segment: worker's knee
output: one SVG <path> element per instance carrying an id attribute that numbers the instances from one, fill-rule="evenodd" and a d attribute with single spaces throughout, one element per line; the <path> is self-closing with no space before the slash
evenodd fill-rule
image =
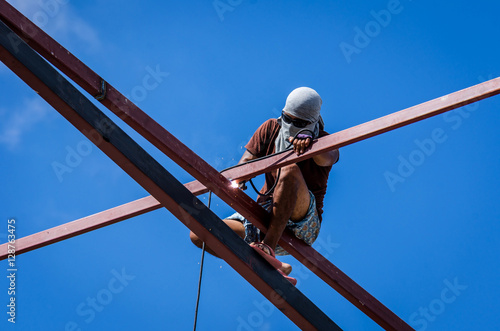
<path id="1" fill-rule="evenodd" d="M 280 181 L 287 181 L 287 182 L 291 181 L 295 182 L 301 180 L 303 180 L 302 174 L 300 168 L 295 164 L 291 164 L 293 165 L 289 165 L 282 168 L 279 177 Z"/>
<path id="2" fill-rule="evenodd" d="M 278 181 L 280 185 L 284 185 L 288 186 L 292 185 L 294 187 L 298 187 L 302 185 L 306 185 L 305 182 L 303 175 L 302 177 L 302 173 L 300 170 L 299 166 L 295 164 L 290 164 L 285 167 L 281 168 L 281 172 L 280 172 Z"/>

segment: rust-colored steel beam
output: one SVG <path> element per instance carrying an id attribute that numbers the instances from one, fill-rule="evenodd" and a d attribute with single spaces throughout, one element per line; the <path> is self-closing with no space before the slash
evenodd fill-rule
<path id="1" fill-rule="evenodd" d="M 500 78 L 497 78 L 388 115 L 330 135 L 319 139 L 311 150 L 298 157 L 291 152 L 278 155 L 270 158 L 229 170 L 225 173 L 225 177 L 235 179 L 247 179 L 255 176 L 311 157 L 338 148 L 375 136 L 463 106 L 492 96 L 500 93 Z M 17 34 L 34 49 L 91 95 L 102 95 L 101 91 L 103 79 L 4 0 L 0 0 L 0 18 Z M 166 154 L 173 160 L 196 178 L 192 171 L 192 166 L 185 160 L 192 156 L 192 151 L 187 151 L 184 145 L 145 114 L 134 104 L 115 89 L 111 85 L 107 84 L 106 98 L 101 102 L 132 127 Z M 172 140 L 170 150 L 155 138 L 153 134 L 148 134 L 147 129 L 152 129 L 166 138 Z M 138 116 L 134 116 L 136 112 L 142 113 Z M 209 190 L 199 191 L 203 194 Z"/>
<path id="2" fill-rule="evenodd" d="M 268 171 L 272 168 L 276 168 L 283 165 L 297 162 L 300 158 L 289 157 L 289 155 L 282 155 L 278 156 L 275 156 L 274 159 L 270 159 L 266 160 L 270 166 L 263 168 L 258 169 L 264 165 L 256 163 L 248 165 L 238 169 L 234 169 L 225 176 L 236 178 L 249 178 L 259 173 L 262 173 Z M 369 129 L 373 130 L 369 134 L 365 136 L 361 135 L 356 136 L 356 135 L 350 137 L 351 140 L 344 144 L 338 144 L 334 146 L 326 144 L 327 146 L 323 145 L 324 151 L 334 149 L 360 140 L 365 139 L 369 137 L 395 128 L 404 125 L 423 119 L 424 117 L 420 118 L 415 118 L 411 119 L 407 122 L 401 121 L 398 125 L 400 126 L 394 126 L 380 129 L 380 125 L 377 130 L 377 125 Z M 31 42 L 37 50 L 41 53 L 46 55 L 50 53 L 55 53 L 49 49 L 56 49 L 55 55 L 55 59 L 52 59 L 52 63 L 57 66 L 64 71 L 64 68 L 60 68 L 67 62 L 58 60 L 66 55 L 65 51 L 62 47 L 58 46 L 59 48 L 55 47 L 49 48 L 44 48 L 36 43 L 36 41 L 31 40 Z M 315 149 L 314 147 L 309 153 L 302 156 L 302 158 L 311 157 L 313 153 L 317 153 L 317 154 L 321 153 L 320 148 L 316 148 L 321 141 L 321 140 L 316 143 Z M 22 31 L 26 32 L 31 31 L 36 33 L 32 33 L 31 36 L 37 36 L 44 32 L 38 31 L 32 27 L 30 28 L 22 28 L 18 31 Z M 248 177 L 237 175 L 232 175 L 233 173 L 237 174 L 239 172 L 245 173 L 244 172 L 249 169 L 254 173 L 251 175 L 245 175 Z M 363 306 L 363 301 L 358 299 L 353 300 L 349 299 L 351 302 L 355 303 L 358 307 Z M 76 73 L 78 70 L 70 72 L 66 72 L 70 77 L 74 77 L 81 80 Z M 73 59 L 76 60 L 74 67 L 78 69 L 82 64 L 75 58 Z M 306 255 L 302 253 L 297 257 L 300 261 Z M 98 80 L 94 79 L 94 86 L 99 85 L 100 77 Z M 470 100 L 461 104 L 463 105 L 480 99 L 475 100 Z M 442 112 L 452 109 L 454 108 L 444 109 L 444 108 L 439 111 Z M 425 116 L 432 116 L 438 114 L 437 113 L 433 114 L 429 114 Z M 199 183 L 195 183 L 195 186 L 202 187 Z M 89 76 L 95 78 L 99 76 L 95 75 L 93 77 L 91 73 Z M 13 17 L 16 15 L 5 15 L 8 17 Z M 327 283 L 331 283 L 332 278 L 330 275 L 329 282 Z M 325 138 L 333 138 L 334 134 L 330 136 Z M 93 79 L 87 80 L 83 83 L 87 82 L 87 83 Z M 60 51 L 59 58 L 57 55 L 59 50 Z M 85 68 L 83 70 L 89 70 L 91 69 Z M 461 105 L 458 105 L 454 106 L 455 108 Z M 67 66 L 65 67 L 69 68 L 72 66 Z M 342 288 L 338 291 L 341 292 Z M 286 247 L 286 244 L 282 245 Z M 35 37 L 31 39 L 36 39 Z M 355 129 L 352 128 L 348 130 Z M 379 120 L 375 120 L 374 122 Z M 202 193 L 201 191 L 198 193 Z M 156 206 L 152 208 L 156 208 Z M 50 36 L 49 39 L 50 42 Z M 71 61 L 71 55 L 70 58 Z M 91 85 L 93 84 L 88 84 Z M 483 96 L 486 97 L 488 96 Z M 364 123 L 367 124 L 369 123 Z"/>
<path id="3" fill-rule="evenodd" d="M 40 248 L 92 231 L 100 228 L 105 227 L 130 218 L 161 208 L 163 206 L 154 197 L 148 196 L 111 209 L 51 228 L 39 232 L 22 238 L 16 239 L 16 255 L 18 255 Z M 0 245 L 0 261 L 8 258 L 8 250 L 7 243 Z"/>
<path id="4" fill-rule="evenodd" d="M 110 119 L 84 96 L 60 74 L 7 27 L 4 23 L 0 21 L 0 59 L 26 83 L 35 90 L 50 104 L 79 130 L 95 143 L 100 149 L 175 216 L 202 239 L 222 258 L 298 326 L 303 329 L 314 330 L 341 330 L 338 326 L 295 287 L 281 276 L 279 272 L 248 245 L 199 200 Z"/>
<path id="5" fill-rule="evenodd" d="M 231 189 L 227 179 L 201 159 L 167 131 L 141 110 L 108 84 L 106 92 L 106 98 L 101 102 L 123 120 L 183 168 L 235 209 L 250 220 L 257 226 L 264 230 L 269 215 L 258 205 L 241 191 Z M 102 79 L 90 69 L 22 15 L 4 1 L 0 1 L 0 18 L 4 21 L 39 53 L 46 58 L 55 66 L 92 95 L 102 94 L 101 87 Z M 323 262 L 316 258 L 305 265 L 321 277 L 326 278 L 327 282 L 380 325 L 389 330 L 407 330 L 411 329 L 408 325 L 358 285 L 342 273 L 331 271 L 337 268 L 323 257 Z M 300 261 L 304 261 L 307 256 L 320 256 L 311 247 L 302 245 L 300 241 L 288 233 L 282 236 L 283 246 Z M 350 293 L 337 284 L 349 283 L 356 290 Z M 319 265 L 320 261 L 328 265 Z M 339 280 L 338 277 L 347 277 Z"/>
<path id="6" fill-rule="evenodd" d="M 389 130 L 384 124 L 390 123 L 393 127 L 398 127 L 412 123 L 426 117 L 410 116 L 403 114 L 408 111 L 415 113 L 416 108 L 427 114 L 433 113 L 433 108 L 440 100 L 455 100 L 447 104 L 441 105 L 434 115 L 428 115 L 427 117 L 436 115 L 448 110 L 452 110 L 462 105 L 486 98 L 499 93 L 500 87 L 500 77 L 486 82 L 401 111 L 330 135 L 317 140 L 309 151 L 299 157 L 291 152 L 275 156 L 231 169 L 224 174 L 228 178 L 242 178 L 247 179 L 283 166 L 289 164 L 295 163 L 312 156 L 360 141 Z M 102 227 L 161 208 L 161 204 L 150 196 L 111 209 L 73 222 L 92 220 L 87 222 L 88 230 L 83 223 L 75 229 L 63 225 L 47 230 L 51 232 L 50 236 L 44 237 L 42 232 L 19 239 L 17 243 L 23 243 L 18 249 L 19 254 L 63 240 Z M 193 194 L 198 195 L 208 192 L 207 188 L 197 181 L 193 181 L 185 185 Z M 4 245 L 0 245 L 0 260 L 5 259 L 7 255 L 2 253 Z M 405 119 L 406 124 L 401 124 L 397 117 Z M 108 213 L 114 217 L 108 219 Z"/>
<path id="7" fill-rule="evenodd" d="M 292 151 L 277 155 L 235 168 L 229 170 L 224 174 L 229 178 L 237 178 L 248 179 L 290 164 L 296 163 L 314 156 L 358 142 L 381 134 L 443 113 L 490 97 L 496 95 L 500 94 L 500 77 L 493 79 L 420 104 L 373 120 L 329 135 L 316 140 L 310 150 L 300 156 L 296 156 Z"/>
<path id="8" fill-rule="evenodd" d="M 216 171 L 207 171 L 206 169 L 213 169 L 209 165 L 169 132 L 118 91 L 111 84 L 105 83 L 105 96 L 100 102 L 175 162 L 204 185 L 220 196 L 221 185 L 217 185 L 221 181 L 226 182 L 226 178 Z M 0 0 L 0 19 L 29 45 L 43 57 L 91 95 L 95 96 L 104 95 L 102 89 L 104 80 L 72 54 L 29 20 L 4 0 Z M 223 188 L 224 194 L 234 194 L 235 190 L 231 190 L 230 184 Z M 249 209 L 248 204 L 255 205 L 247 198 L 245 203 Z"/>

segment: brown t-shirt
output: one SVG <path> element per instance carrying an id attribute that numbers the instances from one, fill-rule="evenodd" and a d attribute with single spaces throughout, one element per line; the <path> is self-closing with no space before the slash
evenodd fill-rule
<path id="1" fill-rule="evenodd" d="M 322 220 L 324 194 L 326 193 L 328 177 L 332 166 L 323 167 L 316 164 L 312 158 L 305 160 L 297 163 L 301 171 L 309 190 L 313 193 L 316 199 L 316 204 L 320 221 Z M 275 153 L 275 141 L 279 133 L 280 127 L 276 119 L 269 119 L 259 127 L 245 147 L 251 154 L 257 157 L 261 157 Z M 275 177 L 270 173 L 266 173 L 265 176 L 266 181 L 260 193 L 267 192 L 273 185 L 275 181 Z M 257 202 L 261 203 L 272 198 L 272 194 L 268 197 L 259 196 Z M 319 137 L 329 135 L 326 131 L 320 130 Z"/>

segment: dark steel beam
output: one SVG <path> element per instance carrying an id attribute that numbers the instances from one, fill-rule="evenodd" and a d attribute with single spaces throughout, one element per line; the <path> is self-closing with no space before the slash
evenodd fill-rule
<path id="1" fill-rule="evenodd" d="M 221 257 L 298 326 L 304 329 L 341 330 L 338 326 L 297 289 L 287 281 L 268 263 L 247 244 L 153 158 L 41 57 L 8 28 L 4 23 L 0 21 L 0 59 L 26 83 L 35 90 L 62 115 L 91 140 L 109 157 L 175 216 L 202 239 Z"/>
<path id="2" fill-rule="evenodd" d="M 252 178 L 257 175 L 264 173 L 285 165 L 295 163 L 312 156 L 348 145 L 394 129 L 462 106 L 500 93 L 500 77 L 418 105 L 386 116 L 327 136 L 316 141 L 311 149 L 301 156 L 297 156 L 292 152 L 273 156 L 269 158 L 234 168 L 225 173 L 226 178 Z M 82 233 L 160 208 L 161 206 L 156 200 L 144 198 L 130 203 L 110 209 L 123 215 L 108 223 L 107 215 L 99 213 L 93 216 L 99 217 L 100 221 L 95 221 L 86 231 L 83 226 L 75 231 L 75 235 Z M 194 195 L 199 195 L 209 191 L 199 181 L 194 181 L 185 185 Z M 26 252 L 36 248 L 37 240 L 26 241 Z M 55 242 L 72 237 L 70 228 L 67 228 L 64 235 L 58 230 L 63 237 Z M 0 260 L 7 256 L 0 254 Z"/>
<path id="3" fill-rule="evenodd" d="M 218 183 L 227 181 L 221 174 L 212 168 L 179 140 L 138 107 L 119 92 L 110 84 L 106 82 L 106 89 L 105 98 L 100 102 L 164 153 L 176 163 L 220 197 L 220 193 L 233 195 L 235 191 L 231 189 L 230 184 L 223 187 Z M 4 0 L 0 0 L 0 19 L 29 45 L 43 57 L 91 95 L 96 96 L 102 94 L 102 85 L 103 79 L 62 46 L 24 16 Z M 256 204 L 250 199 L 243 201 L 247 208 L 251 208 Z"/>
<path id="4" fill-rule="evenodd" d="M 278 155 L 270 158 L 229 170 L 225 174 L 226 178 L 239 179 L 247 179 L 255 176 L 311 157 L 331 150 L 340 148 L 348 145 L 422 120 L 498 94 L 500 93 L 500 78 L 497 78 L 382 117 L 319 139 L 309 151 L 298 157 L 291 152 Z M 0 0 L 0 17 L 9 27 L 26 41 L 29 45 L 91 95 L 101 95 L 101 84 L 103 79 L 4 0 Z M 185 162 L 184 156 L 191 157 L 191 152 L 185 151 L 185 146 L 173 136 L 156 123 L 148 124 L 155 121 L 140 110 L 137 106 L 108 84 L 106 97 L 102 103 L 166 154 L 182 167 L 196 178 L 191 172 L 191 166 Z M 171 144 L 173 148 L 180 147 L 180 152 L 169 150 L 158 141 L 154 134 L 148 134 L 144 129 L 153 129 L 173 140 Z M 141 129 L 134 123 L 145 127 Z M 136 112 L 141 113 L 135 117 Z"/>
<path id="5" fill-rule="evenodd" d="M 250 178 L 256 175 L 287 164 L 297 162 L 303 158 L 347 145 L 390 130 L 385 127 L 389 125 L 395 128 L 432 116 L 493 95 L 498 94 L 500 83 L 498 78 L 451 94 L 349 129 L 319 139 L 305 156 L 298 157 L 291 153 L 287 155 L 278 155 L 268 159 L 239 167 L 229 171 L 226 176 L 236 178 Z M 293 240 L 292 236 L 286 233 L 279 243 L 326 282 L 378 323 L 382 326 L 389 317 L 380 317 L 386 313 L 384 309 L 375 309 L 381 304 L 378 302 L 370 303 L 374 298 L 366 294 L 364 290 L 323 257 L 309 247 L 300 247 L 302 242 Z M 119 217 L 108 219 L 107 211 L 79 220 L 61 226 L 19 239 L 20 252 L 25 252 L 99 228 L 161 207 L 160 203 L 154 199 L 145 198 L 129 204 L 113 208 L 112 216 L 119 212 Z M 185 185 L 196 195 L 206 192 L 206 187 L 195 181 Z M 0 246 L 0 251 L 6 252 L 6 244 Z M 5 259 L 8 254 L 0 254 L 0 259 Z"/>
<path id="6" fill-rule="evenodd" d="M 429 107 L 442 107 L 440 108 L 432 109 L 427 113 L 425 113 L 425 107 L 416 110 L 412 108 L 406 110 L 404 116 L 395 119 L 393 115 L 398 113 L 392 114 L 380 119 L 352 128 L 324 138 L 319 140 L 315 145 L 311 151 L 298 158 L 293 155 L 279 155 L 269 159 L 245 166 L 231 170 L 226 176 L 232 178 L 249 178 L 261 173 L 266 172 L 284 165 L 294 163 L 311 156 L 349 144 L 420 120 L 464 105 L 498 93 L 498 89 L 495 86 L 494 90 L 490 90 L 490 94 L 486 91 L 475 98 L 472 96 L 467 100 L 449 105 L 436 103 Z M 101 91 L 96 87 L 100 87 L 101 78 L 94 73 L 60 46 L 35 27 L 28 27 L 31 22 L 24 18 L 20 14 L 16 16 L 15 10 L 0 8 L 1 14 L 10 19 L 11 25 L 16 25 L 16 21 L 19 26 L 17 28 L 32 45 L 42 54 L 48 57 L 52 63 L 78 82 L 91 93 L 96 94 Z M 127 118 L 128 114 L 115 109 L 114 111 L 132 127 L 140 125 L 140 121 Z M 361 299 L 362 294 L 360 291 L 361 295 L 355 295 L 355 298 L 347 296 L 348 299 L 365 312 L 366 308 L 363 302 L 367 300 Z M 154 142 L 155 137 L 145 137 L 151 141 L 168 155 L 172 150 L 166 150 L 161 141 Z M 295 256 L 301 261 L 306 256 L 305 252 L 291 252 Z M 338 284 L 335 280 L 335 275 L 330 275 L 327 282 Z M 249 203 L 247 213 L 251 213 L 253 209 L 259 209 Z M 111 87 L 110 91 L 118 93 L 118 101 L 123 101 L 123 97 Z M 125 99 L 124 107 L 135 107 L 134 105 L 130 105 L 128 100 Z M 111 107 L 116 107 L 120 108 L 120 102 L 112 102 Z M 199 193 L 203 193 L 203 187 L 198 183 L 193 184 L 200 189 Z M 411 109 L 415 111 L 415 116 L 406 116 L 411 114 Z M 459 99 L 464 97 L 466 93 L 462 95 L 457 96 Z M 38 40 L 45 40 L 45 45 Z M 315 272 L 319 274 L 318 269 L 314 268 Z M 335 288 L 342 293 L 343 289 Z M 160 128 L 156 135 L 162 132 Z M 19 23 L 23 18 L 24 20 L 21 25 Z M 140 132 L 141 128 L 139 128 L 139 132 L 144 135 L 144 132 Z M 45 36 L 42 38 L 37 38 L 41 35 Z M 46 47 L 47 42 L 51 47 Z M 106 104 L 107 99 L 102 103 Z M 417 107 L 429 104 L 430 102 Z M 186 154 L 189 158 L 192 155 Z M 355 132 L 357 128 L 360 132 Z M 325 141 L 322 146 L 321 141 Z M 292 239 L 289 243 L 294 243 Z M 253 219 L 252 215 L 248 218 Z M 200 176 L 193 175 L 197 178 Z M 146 120 L 150 119 L 146 116 Z M 286 242 L 283 246 L 287 246 Z M 258 220 L 256 225 L 259 225 Z"/>
<path id="7" fill-rule="evenodd" d="M 269 214 L 245 194 L 241 191 L 232 189 L 227 179 L 201 159 L 161 126 L 107 83 L 106 98 L 101 102 L 123 120 L 222 199 L 260 228 L 265 230 Z M 0 17 L 32 46 L 39 53 L 46 58 L 56 67 L 92 95 L 100 94 L 102 78 L 96 74 L 79 60 L 4 1 L 0 1 Z M 346 276 L 345 280 L 338 280 L 339 273 L 331 272 L 334 266 L 325 259 L 327 265 L 315 265 L 321 261 L 315 260 L 305 265 L 321 277 L 328 279 L 327 283 L 331 285 L 340 293 L 346 294 L 346 298 L 382 326 L 388 325 L 390 329 L 396 329 L 401 325 L 406 325 L 402 320 Z M 283 247 L 288 247 L 289 252 L 300 261 L 304 260 L 306 256 L 320 255 L 308 246 L 302 247 L 300 241 L 288 232 L 282 236 Z M 358 291 L 348 293 L 338 286 L 345 281 L 355 284 Z M 84 230 L 77 228 L 75 223 L 76 233 L 83 233 Z M 56 242 L 53 238 L 45 241 L 45 243 Z M 31 241 L 33 247 L 37 245 L 37 241 Z M 366 297 L 372 298 L 367 302 Z M 104 219 L 104 224 L 109 222 Z M 364 304 L 369 301 L 369 305 Z"/>

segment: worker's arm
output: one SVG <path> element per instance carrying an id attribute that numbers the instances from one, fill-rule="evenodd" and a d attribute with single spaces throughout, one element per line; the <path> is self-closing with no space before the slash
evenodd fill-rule
<path id="1" fill-rule="evenodd" d="M 252 154 L 247 150 L 246 149 L 240 160 L 238 163 L 238 165 L 258 158 L 256 156 Z M 245 185 L 246 181 L 247 180 L 241 180 L 237 179 L 232 181 L 237 184 L 239 188 L 244 189 L 246 189 Z"/>
<path id="2" fill-rule="evenodd" d="M 331 166 L 337 162 L 339 158 L 339 153 L 338 149 L 314 156 L 313 155 L 313 159 L 317 165 L 325 167 L 327 166 Z M 297 155 L 303 154 L 312 144 L 312 138 L 302 139 L 297 139 L 293 140 L 291 136 L 288 141 L 293 142 L 293 149 Z"/>
<path id="3" fill-rule="evenodd" d="M 245 151 L 240 160 L 238 163 L 239 164 L 241 164 L 252 160 L 257 159 L 257 157 L 249 152 L 250 151 L 246 150 Z"/>

